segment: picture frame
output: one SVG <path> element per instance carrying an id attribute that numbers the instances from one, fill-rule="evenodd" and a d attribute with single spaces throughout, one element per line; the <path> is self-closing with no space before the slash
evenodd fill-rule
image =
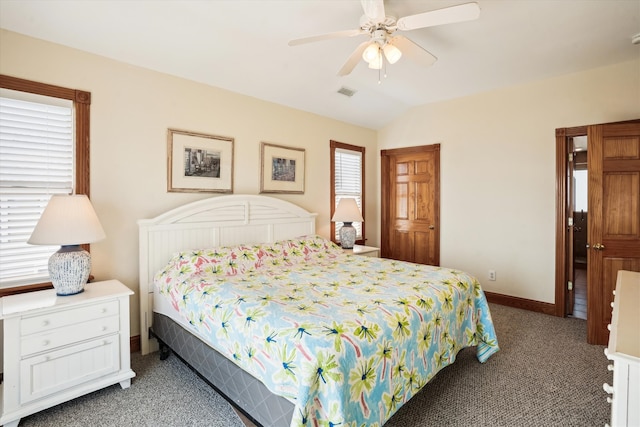
<path id="1" fill-rule="evenodd" d="M 304 194 L 305 186 L 305 149 L 289 147 L 265 142 L 261 142 L 261 170 L 260 193 L 279 193 Z"/>
<path id="2" fill-rule="evenodd" d="M 167 192 L 196 192 L 233 193 L 233 167 L 234 139 L 232 138 L 174 129 L 168 129 L 167 156 Z"/>

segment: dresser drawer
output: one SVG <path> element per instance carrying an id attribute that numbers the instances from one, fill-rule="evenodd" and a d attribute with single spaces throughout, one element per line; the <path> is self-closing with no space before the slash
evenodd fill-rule
<path id="1" fill-rule="evenodd" d="M 119 304 L 117 300 L 114 300 L 76 307 L 31 317 L 23 317 L 21 324 L 21 335 L 24 336 L 36 333 L 40 333 L 69 325 L 80 324 L 96 319 L 117 315 L 119 314 Z"/>
<path id="2" fill-rule="evenodd" d="M 79 324 L 74 324 L 37 334 L 33 334 L 26 336 L 21 339 L 21 356 L 23 357 L 44 351 L 48 351 L 63 346 L 115 333 L 119 331 L 119 316 L 111 316 L 83 322 Z"/>

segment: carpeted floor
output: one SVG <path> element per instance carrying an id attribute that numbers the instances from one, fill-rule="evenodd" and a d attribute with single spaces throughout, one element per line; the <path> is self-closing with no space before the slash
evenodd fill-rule
<path id="1" fill-rule="evenodd" d="M 415 397 L 395 414 L 384 427 L 434 426 L 563 426 L 601 426 L 609 422 L 610 406 L 602 389 L 603 382 L 611 383 L 611 374 L 607 369 L 608 362 L 603 353 L 604 346 L 586 345 L 586 321 L 578 319 L 564 319 L 493 304 L 491 308 L 501 350 L 482 365 L 475 359 L 475 348 L 461 351 L 456 362 L 442 371 Z M 132 355 L 132 367 L 137 375 L 129 389 L 123 390 L 116 385 L 22 419 L 20 427 L 61 426 L 206 426 L 243 427 L 242 423 L 229 404 L 175 357 L 160 362 L 157 354 L 142 356 L 138 353 Z"/>

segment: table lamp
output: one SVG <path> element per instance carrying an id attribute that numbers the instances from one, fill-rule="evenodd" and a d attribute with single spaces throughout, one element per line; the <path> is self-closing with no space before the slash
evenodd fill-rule
<path id="1" fill-rule="evenodd" d="M 336 209 L 332 219 L 333 222 L 343 222 L 343 225 L 340 229 L 339 234 L 341 247 L 344 249 L 352 249 L 355 243 L 356 237 L 356 229 L 352 226 L 352 222 L 363 222 L 364 220 L 354 198 L 341 198 Z"/>
<path id="2" fill-rule="evenodd" d="M 54 195 L 50 200 L 27 243 L 37 245 L 61 245 L 61 248 L 50 257 L 48 264 L 49 275 L 57 295 L 63 296 L 76 294 L 83 291 L 91 270 L 91 258 L 89 253 L 79 246 L 105 239 L 105 234 L 91 203 L 86 195 Z"/>

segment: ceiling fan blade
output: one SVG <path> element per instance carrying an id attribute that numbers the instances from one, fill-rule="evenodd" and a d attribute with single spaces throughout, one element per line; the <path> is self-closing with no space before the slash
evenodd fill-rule
<path id="1" fill-rule="evenodd" d="M 338 38 L 352 37 L 369 33 L 360 29 L 356 29 L 354 30 L 347 30 L 334 32 L 313 36 L 296 39 L 289 41 L 288 44 L 290 46 L 295 46 L 303 44 L 326 40 Z"/>
<path id="2" fill-rule="evenodd" d="M 386 17 L 384 5 L 384 0 L 361 0 L 361 2 L 365 16 L 370 20 L 376 23 L 380 23 L 384 21 Z"/>
<path id="3" fill-rule="evenodd" d="M 337 74 L 339 76 L 345 76 L 351 73 L 355 67 L 362 59 L 362 54 L 366 48 L 371 42 L 367 41 L 360 44 L 349 57 Z"/>
<path id="4" fill-rule="evenodd" d="M 388 42 L 397 47 L 406 57 L 422 66 L 427 67 L 431 66 L 437 61 L 436 57 L 414 42 L 403 36 L 395 36 Z"/>
<path id="5" fill-rule="evenodd" d="M 468 21 L 478 19 L 480 13 L 480 9 L 478 3 L 472 2 L 459 5 L 421 13 L 400 18 L 397 22 L 398 29 L 405 31 L 434 26 L 452 23 Z"/>

